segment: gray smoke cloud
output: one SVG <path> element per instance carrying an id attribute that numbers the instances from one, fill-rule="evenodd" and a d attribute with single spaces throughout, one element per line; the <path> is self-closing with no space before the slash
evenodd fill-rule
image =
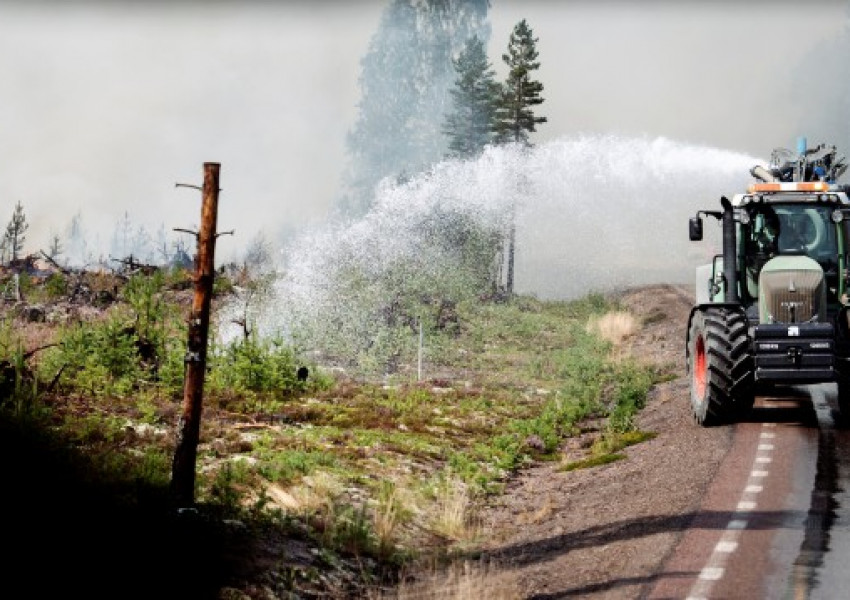
<path id="1" fill-rule="evenodd" d="M 74 215 L 81 214 L 88 246 L 108 247 L 115 228 L 126 213 L 153 234 L 161 227 L 192 227 L 199 219 L 199 197 L 189 190 L 173 188 L 176 182 L 200 184 L 203 161 L 223 163 L 219 229 L 236 229 L 237 236 L 221 238 L 217 255 L 222 261 L 246 248 L 256 232 L 265 231 L 270 238 L 323 221 L 335 198 L 345 162 L 345 137 L 357 117 L 359 63 L 378 24 L 385 2 L 238 2 L 221 0 L 217 2 L 0 2 L 0 222 L 7 220 L 16 201 L 23 202 L 30 223 L 27 250 L 47 248 L 50 234 L 65 231 Z M 850 147 L 846 121 L 849 78 L 840 59 L 847 51 L 847 3 L 835 1 L 791 2 L 572 2 L 493 0 L 489 15 L 491 24 L 490 57 L 501 78 L 504 74 L 500 58 L 513 25 L 525 17 L 539 40 L 544 103 L 538 111 L 549 119 L 533 138 L 538 143 L 584 135 L 651 136 L 761 157 L 777 146 L 793 147 L 796 136 Z"/>

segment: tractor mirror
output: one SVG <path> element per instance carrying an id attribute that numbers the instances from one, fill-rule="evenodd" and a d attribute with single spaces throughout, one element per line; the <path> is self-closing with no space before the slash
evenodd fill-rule
<path id="1" fill-rule="evenodd" d="M 703 223 L 701 218 L 697 216 L 698 217 L 692 217 L 689 221 L 689 236 L 691 241 L 701 241 L 703 238 Z"/>

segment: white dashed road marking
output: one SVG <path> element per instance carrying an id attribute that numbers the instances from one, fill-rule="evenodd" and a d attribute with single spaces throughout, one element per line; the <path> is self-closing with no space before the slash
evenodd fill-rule
<path id="1" fill-rule="evenodd" d="M 735 512 L 720 540 L 716 545 L 706 564 L 701 571 L 686 600 L 704 600 L 710 597 L 710 593 L 715 582 L 721 580 L 724 574 L 726 562 L 731 554 L 735 552 L 738 546 L 738 539 L 747 526 L 746 513 L 756 510 L 757 504 L 756 499 L 758 494 L 763 491 L 763 481 L 770 473 L 764 468 L 773 461 L 770 455 L 775 446 L 771 443 L 759 443 L 749 478 L 742 494 L 737 504 Z M 760 435 L 760 439 L 770 439 L 775 438 L 776 434 L 768 431 L 763 431 Z M 763 423 L 764 428 L 776 427 L 776 423 Z"/>

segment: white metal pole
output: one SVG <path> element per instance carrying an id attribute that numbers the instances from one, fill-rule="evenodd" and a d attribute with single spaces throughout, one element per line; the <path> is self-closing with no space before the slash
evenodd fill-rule
<path id="1" fill-rule="evenodd" d="M 423 345 L 423 328 L 422 319 L 420 315 L 419 322 L 419 336 L 418 359 L 418 381 L 421 381 L 422 377 L 422 367 Z"/>

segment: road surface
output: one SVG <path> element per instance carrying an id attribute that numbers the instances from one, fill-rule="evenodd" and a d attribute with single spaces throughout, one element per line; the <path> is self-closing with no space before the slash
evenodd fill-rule
<path id="1" fill-rule="evenodd" d="M 835 408 L 835 385 L 822 385 L 777 391 L 775 395 L 759 397 L 748 419 L 735 425 L 734 442 L 705 497 L 699 512 L 657 578 L 648 598 L 760 598 L 829 599 L 850 597 L 850 490 L 850 464 L 850 432 L 840 425 Z"/>

